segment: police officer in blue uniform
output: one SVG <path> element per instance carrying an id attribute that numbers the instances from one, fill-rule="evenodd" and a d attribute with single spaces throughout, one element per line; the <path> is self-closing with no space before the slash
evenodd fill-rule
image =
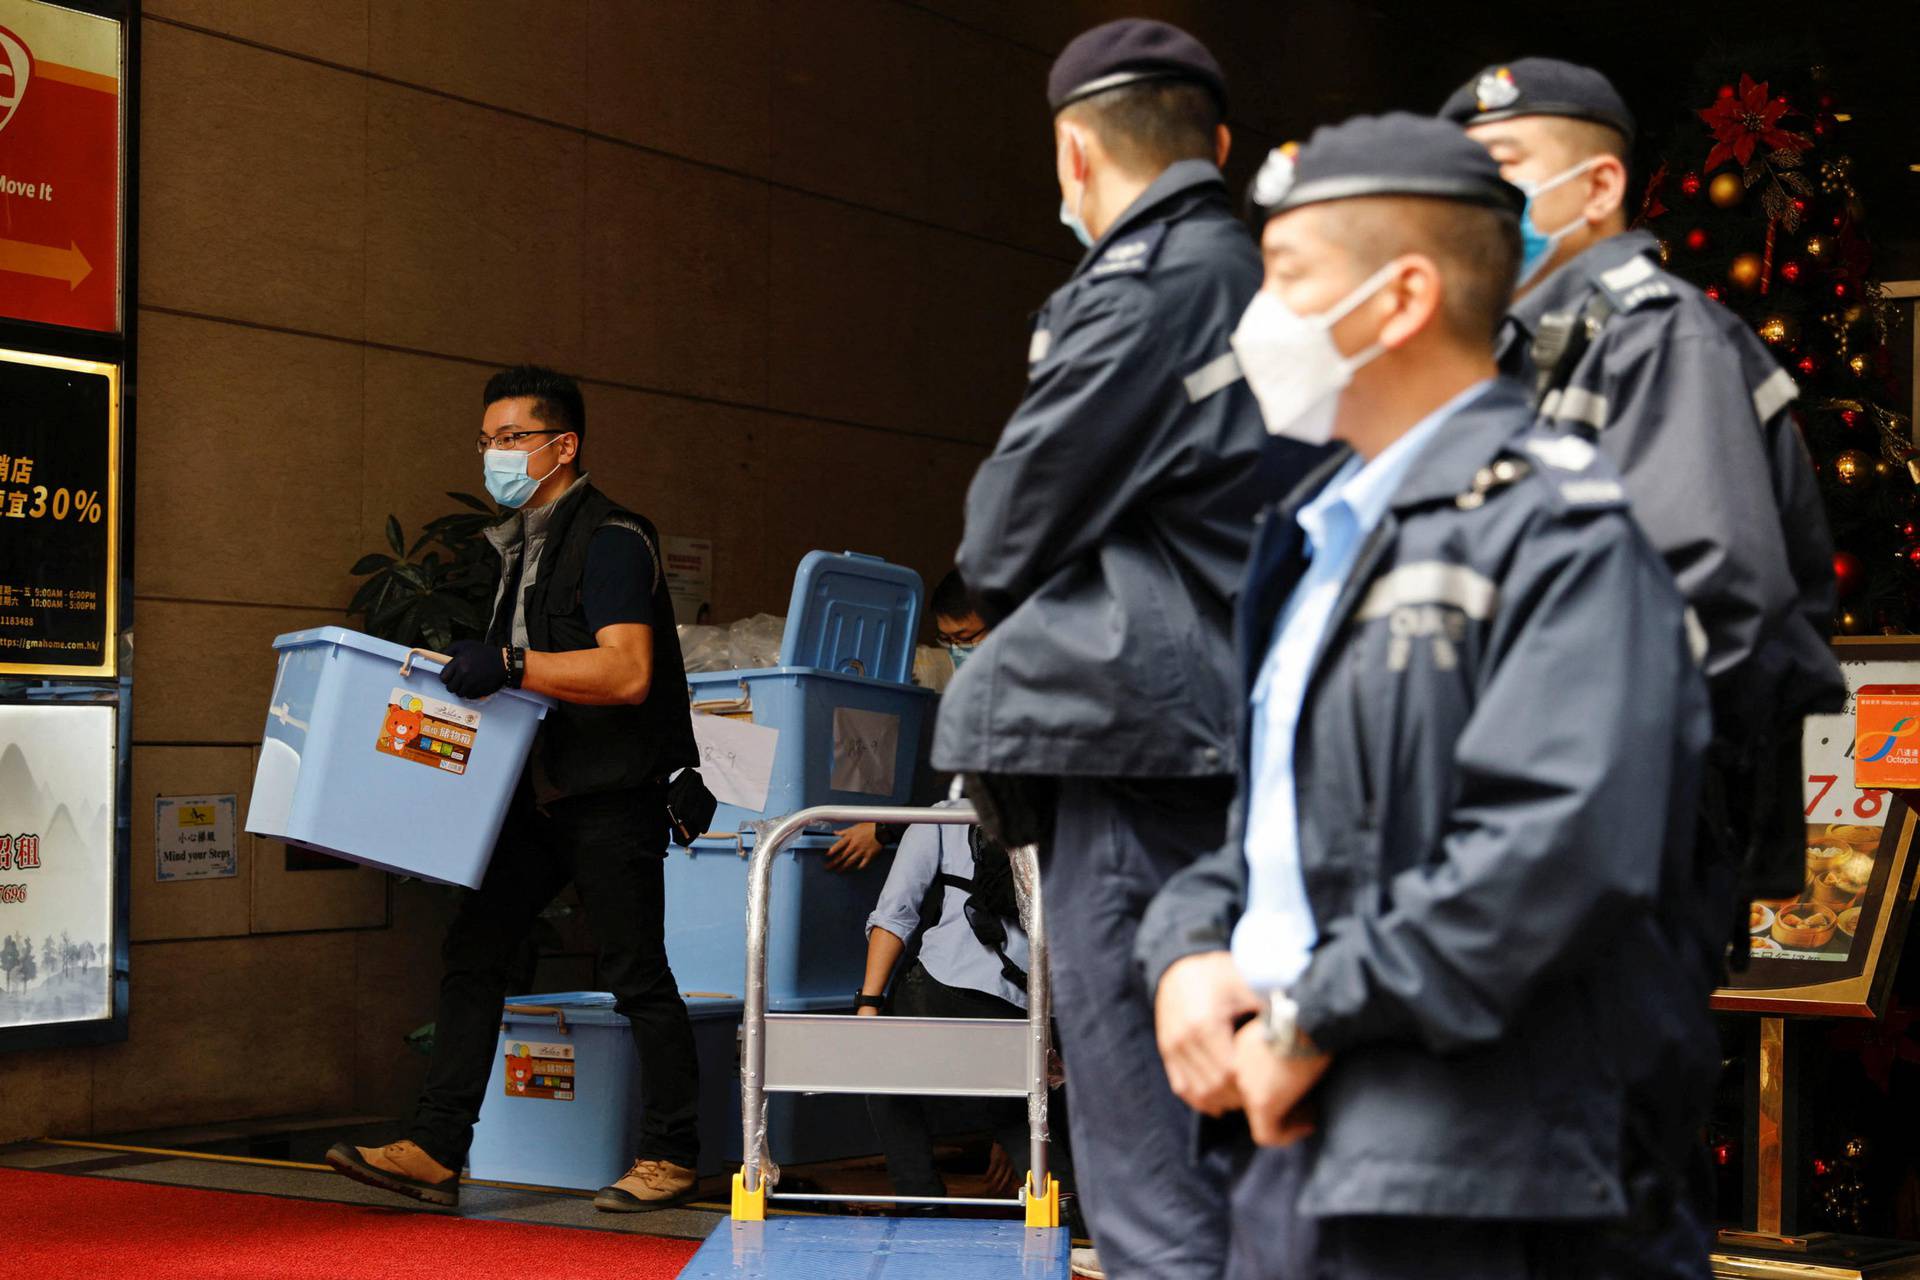
<path id="1" fill-rule="evenodd" d="M 1236 763 L 1228 602 L 1246 557 L 1254 510 L 1304 469 L 1312 450 L 1270 445 L 1227 340 L 1260 279 L 1258 257 L 1244 226 L 1232 214 L 1219 168 L 1228 153 L 1224 81 L 1214 57 L 1187 33 L 1161 22 L 1126 20 L 1091 29 L 1066 46 L 1048 77 L 1063 221 L 1089 248 L 1071 277 L 1046 303 L 1031 329 L 1027 392 L 970 487 L 959 567 L 993 630 L 945 691 L 934 746 L 935 767 L 968 775 L 968 790 L 1005 844 L 1041 844 L 1056 996 L 1082 1202 L 1107 1275 L 1165 1280 L 1218 1276 L 1226 1253 L 1224 1182 L 1192 1158 L 1185 1110 L 1170 1092 L 1153 1044 L 1150 1007 L 1129 956 L 1141 912 L 1169 874 L 1220 842 Z"/>
<path id="2" fill-rule="evenodd" d="M 1529 58 L 1486 68 L 1451 95 L 1440 112 L 1488 148 L 1507 178 L 1531 193 L 1522 224 L 1525 252 L 1517 294 L 1499 340 L 1500 368 L 1529 385 L 1545 423 L 1595 441 L 1620 470 L 1636 517 L 1672 570 L 1701 627 L 1717 731 L 1702 813 L 1702 839 L 1721 853 L 1720 928 L 1706 935 L 1715 951 L 1746 933 L 1748 895 L 1797 892 L 1802 872 L 1801 722 L 1808 713 L 1839 710 L 1845 689 L 1828 641 L 1834 604 L 1833 551 L 1814 473 L 1790 411 L 1798 389 L 1765 346 L 1735 313 L 1661 268 L 1655 237 L 1625 228 L 1626 161 L 1635 122 L 1613 85 L 1599 71 L 1554 59 Z"/>
<path id="3" fill-rule="evenodd" d="M 1138 939 L 1172 1084 L 1239 1148 L 1231 1276 L 1446 1280 L 1707 1275 L 1704 1235 L 1646 1195 L 1634 1134 L 1655 1114 L 1699 1121 L 1679 1097 L 1631 1095 L 1621 1079 L 1642 1035 L 1715 1045 L 1704 997 L 1674 975 L 1701 961 L 1668 905 L 1696 893 L 1692 814 L 1710 714 L 1673 579 L 1632 519 L 1618 472 L 1589 442 L 1538 428 L 1526 388 L 1497 376 L 1492 342 L 1519 263 L 1521 196 L 1483 150 L 1439 120 L 1394 114 L 1322 128 L 1296 156 L 1277 151 L 1259 175 L 1266 284 L 1232 339 L 1270 428 L 1310 442 L 1335 437 L 1348 447 L 1263 518 L 1236 611 L 1246 761 L 1230 836 L 1219 851 L 1176 875 L 1152 906 Z"/>

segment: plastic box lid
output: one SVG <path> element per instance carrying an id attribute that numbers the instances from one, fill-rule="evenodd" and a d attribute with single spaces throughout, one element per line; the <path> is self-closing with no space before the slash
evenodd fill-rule
<path id="1" fill-rule="evenodd" d="M 277 636 L 273 642 L 274 649 L 278 651 L 320 644 L 329 644 L 352 649 L 392 661 L 397 667 L 405 662 L 411 650 L 400 644 L 338 626 L 323 626 Z M 499 692 L 549 709 L 555 704 L 552 699 L 532 692 L 503 688 Z M 420 650 L 418 661 L 424 669 L 436 675 L 444 664 L 426 650 Z"/>
<path id="2" fill-rule="evenodd" d="M 615 1010 L 616 998 L 612 993 L 587 991 L 508 996 L 506 1006 L 525 1008 L 557 1008 L 563 1010 L 570 1025 L 625 1026 L 629 1020 Z M 742 999 L 734 997 L 721 998 L 698 996 L 686 999 L 690 1018 L 738 1016 L 744 1007 Z M 503 1022 L 512 1023 L 550 1022 L 551 1018 L 534 1014 L 503 1012 Z M 837 997 L 813 1003 L 823 1007 L 840 1007 L 848 1003 L 844 998 Z"/>
<path id="3" fill-rule="evenodd" d="M 815 551 L 803 558 L 797 570 L 780 657 L 780 666 L 809 668 L 903 684 L 910 680 L 921 611 L 922 581 L 913 569 L 860 553 Z"/>

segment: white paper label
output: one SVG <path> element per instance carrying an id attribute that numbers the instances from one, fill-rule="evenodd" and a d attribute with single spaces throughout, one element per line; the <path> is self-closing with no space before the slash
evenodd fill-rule
<path id="1" fill-rule="evenodd" d="M 832 790 L 877 795 L 891 795 L 895 785 L 895 765 L 899 741 L 900 717 L 894 714 L 839 707 L 834 710 L 834 760 L 830 786 Z"/>
<path id="2" fill-rule="evenodd" d="M 691 718 L 700 760 L 698 770 L 705 784 L 720 802 L 756 812 L 765 812 L 780 730 L 739 720 L 695 712 Z"/>

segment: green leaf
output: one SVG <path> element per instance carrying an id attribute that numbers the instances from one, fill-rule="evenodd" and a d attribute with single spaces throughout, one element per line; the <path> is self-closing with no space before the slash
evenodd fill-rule
<path id="1" fill-rule="evenodd" d="M 460 503 L 494 518 L 498 514 L 493 506 L 487 502 L 469 493 L 454 491 L 447 491 L 446 495 Z"/>
<path id="2" fill-rule="evenodd" d="M 407 552 L 408 557 L 416 556 L 421 549 L 434 540 L 435 536 L 434 532 L 429 527 L 416 539 Z"/>
<path id="3" fill-rule="evenodd" d="M 388 514 L 386 525 L 386 533 L 388 542 L 395 556 L 404 555 L 404 540 L 401 526 L 394 514 Z"/>
<path id="4" fill-rule="evenodd" d="M 360 558 L 353 566 L 349 573 L 357 576 L 361 576 L 372 573 L 384 568 L 393 563 L 392 557 L 377 553 L 371 553 Z"/>

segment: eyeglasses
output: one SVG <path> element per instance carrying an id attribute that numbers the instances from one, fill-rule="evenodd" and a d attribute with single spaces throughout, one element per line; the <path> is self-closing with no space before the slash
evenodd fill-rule
<path id="1" fill-rule="evenodd" d="M 551 430 L 533 430 L 535 431 L 506 432 L 490 437 L 482 435 L 476 441 L 476 452 L 483 454 L 488 450 L 494 448 L 517 448 L 521 441 L 540 436 L 556 435 L 565 433 Z"/>
<path id="2" fill-rule="evenodd" d="M 964 646 L 977 644 L 984 636 L 987 630 L 986 626 L 976 626 L 964 634 L 942 628 L 937 629 L 936 638 L 941 645 Z"/>

